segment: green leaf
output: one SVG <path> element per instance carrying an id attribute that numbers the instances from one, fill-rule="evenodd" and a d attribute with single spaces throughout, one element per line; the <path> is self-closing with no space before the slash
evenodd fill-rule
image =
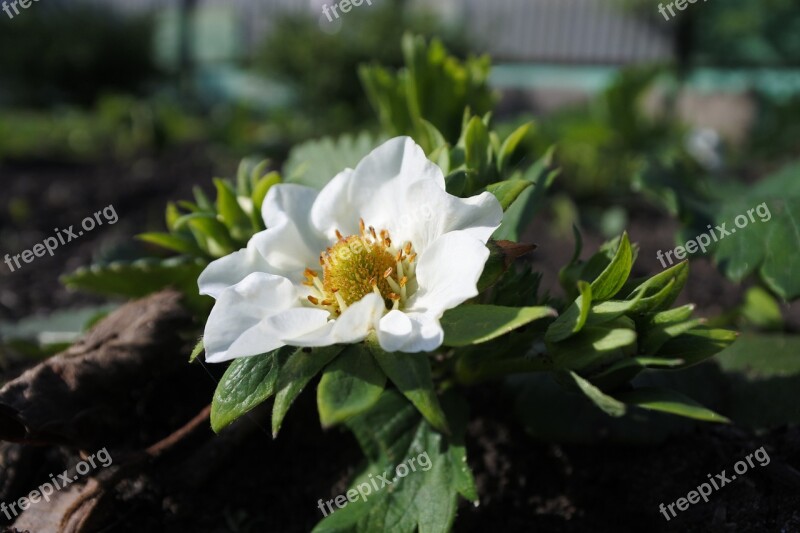
<path id="1" fill-rule="evenodd" d="M 449 433 L 447 421 L 436 394 L 432 378 L 430 364 L 425 354 L 417 354 L 396 352 L 389 354 L 376 345 L 372 345 L 370 350 L 383 372 L 405 397 L 409 399 L 431 425 L 435 428 L 445 433 Z"/>
<path id="2" fill-rule="evenodd" d="M 763 264 L 760 269 L 760 273 L 765 283 L 778 295 L 787 301 L 800 297 L 800 280 L 796 274 L 800 269 L 800 242 L 800 197 L 786 200 L 784 206 L 768 231 L 765 246 L 766 250 Z"/>
<path id="3" fill-rule="evenodd" d="M 232 238 L 227 227 L 223 223 L 218 220 L 214 214 L 201 212 L 199 213 L 193 213 L 180 217 L 176 223 L 176 229 L 180 230 L 186 226 L 190 229 L 201 247 L 202 247 L 215 258 L 221 257 L 229 254 L 239 249 L 239 247 Z"/>
<path id="4" fill-rule="evenodd" d="M 498 164 L 498 169 L 502 175 L 505 175 L 508 169 L 508 165 L 511 158 L 520 143 L 528 133 L 533 125 L 534 124 L 529 122 L 521 126 L 509 135 L 503 143 L 499 151 Z"/>
<path id="5" fill-rule="evenodd" d="M 338 358 L 325 368 L 317 390 L 317 403 L 322 425 L 326 427 L 335 425 L 370 408 L 379 398 L 385 387 L 386 376 L 378 366 L 369 350 L 362 343 L 347 347 Z"/>
<path id="6" fill-rule="evenodd" d="M 644 292 L 642 290 L 635 295 L 634 299 L 621 301 L 609 300 L 596 305 L 591 308 L 589 315 L 586 321 L 586 325 L 597 325 L 606 323 L 615 320 L 621 316 L 634 313 Z"/>
<path id="7" fill-rule="evenodd" d="M 575 370 L 589 369 L 626 356 L 624 349 L 632 348 L 637 340 L 636 332 L 627 328 L 615 328 L 611 325 L 584 327 L 580 333 L 562 342 L 549 345 L 552 357 L 556 366 L 560 368 Z"/>
<path id="8" fill-rule="evenodd" d="M 668 413 L 693 419 L 710 422 L 729 423 L 728 419 L 706 408 L 684 395 L 672 390 L 655 387 L 643 387 L 632 391 L 617 394 L 616 398 L 627 404 L 650 410 Z"/>
<path id="9" fill-rule="evenodd" d="M 457 494 L 462 493 L 477 496 L 463 447 L 464 422 L 466 418 L 466 402 L 450 393 L 443 400 L 449 419 L 454 420 L 453 437 L 444 436 L 429 425 L 403 397 L 393 390 L 387 390 L 372 409 L 347 421 L 347 426 L 352 429 L 368 461 L 342 494 L 356 495 L 342 510 L 333 505 L 334 513 L 327 516 L 313 529 L 314 533 L 350 532 L 361 533 L 388 531 L 403 533 L 445 533 L 451 530 L 457 507 Z M 405 477 L 398 476 L 398 467 L 401 463 L 400 473 L 409 470 Z M 384 487 L 378 476 L 385 478 L 390 483 Z"/>
<path id="10" fill-rule="evenodd" d="M 167 228 L 171 231 L 175 230 L 175 225 L 176 221 L 180 218 L 181 214 L 179 210 L 175 204 L 171 202 L 168 202 L 165 212 L 165 221 Z"/>
<path id="11" fill-rule="evenodd" d="M 136 238 L 149 243 L 184 254 L 196 256 L 199 255 L 204 255 L 203 251 L 197 246 L 196 242 L 188 238 L 182 236 L 166 233 L 152 232 L 137 235 Z"/>
<path id="12" fill-rule="evenodd" d="M 564 374 L 565 378 L 570 379 L 597 407 L 610 416 L 615 417 L 622 417 L 626 412 L 626 408 L 625 404 L 614 398 L 605 394 L 599 389 L 573 371 Z"/>
<path id="13" fill-rule="evenodd" d="M 295 348 L 285 347 L 274 351 L 259 355 L 234 359 L 224 374 L 217 387 L 212 401 L 211 412 L 211 426 L 214 431 L 218 432 L 225 427 L 273 395 L 278 376 L 281 363 Z"/>
<path id="14" fill-rule="evenodd" d="M 194 186 L 192 190 L 195 197 L 196 203 L 200 211 L 208 213 L 214 213 L 214 206 L 203 191 L 202 188 L 198 186 Z"/>
<path id="15" fill-rule="evenodd" d="M 466 129 L 464 139 L 465 161 L 467 170 L 476 170 L 478 174 L 479 182 L 484 182 L 488 177 L 487 171 L 490 162 L 489 157 L 491 153 L 489 134 L 488 129 L 480 117 L 475 116 L 471 119 Z"/>
<path id="16" fill-rule="evenodd" d="M 582 329 L 586 322 L 590 311 L 592 300 L 592 290 L 590 285 L 583 281 L 578 281 L 580 296 L 549 326 L 544 339 L 549 342 L 557 342 L 565 340 Z"/>
<path id="17" fill-rule="evenodd" d="M 255 213 L 260 217 L 263 202 L 269 190 L 273 186 L 281 182 L 281 175 L 277 172 L 271 172 L 260 179 L 255 185 L 253 189 L 252 198 Z"/>
<path id="18" fill-rule="evenodd" d="M 492 193 L 499 201 L 505 212 L 512 204 L 525 190 L 534 184 L 529 181 L 516 178 L 492 184 L 486 187 L 487 191 Z"/>
<path id="19" fill-rule="evenodd" d="M 618 250 L 611 262 L 599 276 L 591 283 L 592 297 L 594 301 L 601 302 L 609 299 L 619 292 L 627 280 L 632 267 L 633 256 L 632 251 L 627 233 L 624 233 L 621 239 Z"/>
<path id="20" fill-rule="evenodd" d="M 751 274 L 757 272 L 769 288 L 780 297 L 790 300 L 800 297 L 800 282 L 796 274 L 800 265 L 800 254 L 794 253 L 800 246 L 800 190 L 798 177 L 800 173 L 800 164 L 794 162 L 745 190 L 739 187 L 731 187 L 711 209 L 715 211 L 714 225 L 726 224 L 730 234 L 719 239 L 714 252 L 721 269 L 730 279 L 739 282 Z M 748 224 L 740 228 L 735 226 L 736 217 L 744 217 Z"/>
<path id="21" fill-rule="evenodd" d="M 641 341 L 639 348 L 641 353 L 646 354 L 654 354 L 669 340 L 677 337 L 694 329 L 702 324 L 704 320 L 698 319 L 693 319 L 682 322 L 657 326 L 648 330 Z"/>
<path id="22" fill-rule="evenodd" d="M 696 306 L 693 304 L 688 304 L 686 305 L 672 309 L 658 312 L 648 318 L 647 325 L 649 327 L 679 323 L 688 320 L 692 315 Z"/>
<path id="23" fill-rule="evenodd" d="M 358 163 L 385 139 L 375 137 L 367 132 L 362 132 L 357 136 L 345 135 L 335 139 L 328 137 L 318 140 L 309 141 L 294 147 L 290 152 L 282 173 L 287 182 L 304 185 L 320 190 L 335 176 L 347 168 L 354 168 Z"/>
<path id="24" fill-rule="evenodd" d="M 664 343 L 655 355 L 669 359 L 683 359 L 686 363 L 679 368 L 693 366 L 717 354 L 732 344 L 736 340 L 738 333 L 721 329 L 712 329 L 704 327 L 699 327 Z"/>
<path id="25" fill-rule="evenodd" d="M 201 337 L 193 349 L 190 355 L 189 362 L 193 362 L 204 350 L 204 345 L 202 337 Z"/>
<path id="26" fill-rule="evenodd" d="M 627 298 L 635 297 L 640 290 L 642 298 L 631 312 L 637 313 L 654 312 L 667 308 L 675 301 L 680 294 L 688 279 L 689 269 L 688 261 L 684 261 L 654 276 L 637 286 Z"/>
<path id="27" fill-rule="evenodd" d="M 117 262 L 80 268 L 74 272 L 61 277 L 61 282 L 69 288 L 83 290 L 101 294 L 121 296 L 129 298 L 139 298 L 168 287 L 174 288 L 184 295 L 184 302 L 188 308 L 200 314 L 207 314 L 213 301 L 210 297 L 198 295 L 197 279 L 207 265 L 207 261 L 200 259 L 191 259 L 184 257 L 176 257 L 163 260 L 159 259 L 142 259 L 131 262 Z"/>
<path id="28" fill-rule="evenodd" d="M 529 168 L 522 178 L 533 183 L 533 187 L 525 190 L 519 195 L 517 199 L 505 212 L 501 226 L 494 232 L 493 239 L 502 240 L 519 241 L 523 233 L 544 204 L 547 191 L 560 172 L 554 162 L 554 150 L 552 149 L 536 163 Z"/>
<path id="29" fill-rule="evenodd" d="M 227 227 L 232 237 L 241 244 L 245 244 L 248 238 L 252 235 L 251 220 L 241 207 L 237 199 L 236 194 L 231 185 L 222 179 L 215 179 L 213 180 L 217 190 L 217 197 L 216 208 L 220 218 Z"/>
<path id="30" fill-rule="evenodd" d="M 311 379 L 318 373 L 332 360 L 343 351 L 344 346 L 334 345 L 315 349 L 296 349 L 280 367 L 277 383 L 275 387 L 275 399 L 272 414 L 272 427 L 273 437 L 277 436 L 286 414 L 294 401 Z"/>
<path id="31" fill-rule="evenodd" d="M 490 305 L 472 305 L 468 304 L 446 311 L 441 320 L 441 324 L 445 334 L 444 345 L 456 347 L 465 346 L 486 342 L 506 334 L 533 321 L 556 316 L 556 311 L 548 307 L 506 307 Z"/>

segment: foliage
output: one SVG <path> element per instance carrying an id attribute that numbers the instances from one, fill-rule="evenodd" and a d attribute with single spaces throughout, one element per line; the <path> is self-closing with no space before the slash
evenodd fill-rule
<path id="1" fill-rule="evenodd" d="M 440 40 L 434 39 L 428 44 L 423 37 L 408 34 L 403 37 L 402 45 L 405 67 L 395 73 L 381 65 L 361 66 L 359 74 L 368 96 L 381 122 L 384 131 L 391 136 L 408 135 L 415 137 L 425 137 L 426 127 L 423 120 L 441 131 L 446 140 L 454 141 L 461 125 L 457 119 L 466 107 L 480 116 L 490 111 L 493 103 L 493 96 L 488 86 L 490 63 L 488 56 L 470 57 L 463 63 L 448 54 Z"/>
<path id="2" fill-rule="evenodd" d="M 191 116 L 168 102 L 159 100 L 145 101 L 119 95 L 101 97 L 91 111 L 73 107 L 66 107 L 55 110 L 18 110 L 0 111 L 0 159 L 48 159 L 62 161 L 83 161 L 112 156 L 125 159 L 142 152 L 158 151 L 169 145 L 198 139 L 204 135 L 205 124 L 201 120 Z"/>
<path id="3" fill-rule="evenodd" d="M 760 208 L 762 217 L 747 222 L 754 227 L 746 227 L 720 241 L 714 250 L 715 259 L 719 262 L 724 273 L 734 281 L 741 281 L 755 272 L 768 288 L 785 300 L 792 300 L 800 297 L 800 285 L 796 276 L 799 255 L 788 251 L 800 249 L 800 164 L 795 163 L 786 167 L 743 192 L 741 187 L 733 187 L 722 193 L 712 207 L 715 224 L 725 223 L 735 231 L 734 222 L 737 216 L 747 217 L 747 211 L 763 204 L 768 208 L 769 218 L 762 215 L 767 212 Z"/>
<path id="4" fill-rule="evenodd" d="M 672 190 L 692 192 L 702 186 L 701 169 L 691 159 L 683 148 L 685 132 L 681 125 L 667 116 L 649 116 L 643 111 L 644 98 L 663 71 L 655 68 L 632 68 L 622 71 L 610 86 L 588 104 L 565 110 L 543 119 L 526 143 L 531 151 L 540 152 L 554 144 L 558 145 L 559 162 L 563 169 L 563 184 L 571 194 L 581 200 L 598 202 L 598 198 L 607 198 L 630 194 L 632 189 L 641 189 L 677 212 L 678 207 Z"/>
<path id="5" fill-rule="evenodd" d="M 403 56 L 399 43 L 405 30 L 424 35 L 439 35 L 462 56 L 466 51 L 464 40 L 441 27 L 432 15 L 405 9 L 402 1 L 384 1 L 358 9 L 354 9 L 342 19 L 330 23 L 325 19 L 317 20 L 306 15 L 282 15 L 274 24 L 275 30 L 269 34 L 257 53 L 254 62 L 257 69 L 290 85 L 296 96 L 296 114 L 313 118 L 315 135 L 339 133 L 371 123 L 372 116 L 366 96 L 358 78 L 358 66 L 365 62 L 374 61 L 387 67 L 402 66 Z M 348 25 L 348 31 L 337 31 L 339 23 Z"/>
<path id="6" fill-rule="evenodd" d="M 261 206 L 270 187 L 281 181 L 279 173 L 267 171 L 267 162 L 244 159 L 240 165 L 236 181 L 221 179 L 214 180 L 217 192 L 216 201 L 209 200 L 199 187 L 194 190 L 195 202 L 183 201 L 167 204 L 165 216 L 168 232 L 143 233 L 139 239 L 182 255 L 167 259 L 147 258 L 129 262 L 115 262 L 108 264 L 96 264 L 89 268 L 81 268 L 61 279 L 68 287 L 106 294 L 139 297 L 169 286 L 182 292 L 189 307 L 202 316 L 209 311 L 211 300 L 198 294 L 196 280 L 209 261 L 229 254 L 244 246 L 253 234 L 264 229 Z"/>
<path id="7" fill-rule="evenodd" d="M 745 0 L 731 0 L 707 5 L 693 13 L 694 23 L 692 38 L 696 47 L 695 62 L 726 66 L 796 66 L 800 51 L 800 42 L 796 39 L 800 29 L 800 9 L 795 1 L 789 0 L 770 0 L 766 2 L 749 2 Z"/>

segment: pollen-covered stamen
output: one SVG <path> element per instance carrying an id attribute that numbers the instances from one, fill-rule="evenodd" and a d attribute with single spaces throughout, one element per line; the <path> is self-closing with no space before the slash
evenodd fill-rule
<path id="1" fill-rule="evenodd" d="M 374 226 L 368 226 L 359 218 L 359 235 L 343 236 L 339 229 L 333 229 L 337 241 L 320 254 L 320 264 L 323 268 L 322 274 L 306 268 L 304 285 L 310 288 L 309 302 L 330 312 L 336 316 L 368 294 L 375 293 L 383 299 L 386 309 L 402 309 L 411 295 L 416 291 L 413 262 L 416 257 L 412 243 L 406 241 L 400 246 L 394 246 L 390 233 L 387 229 L 376 230 Z"/>

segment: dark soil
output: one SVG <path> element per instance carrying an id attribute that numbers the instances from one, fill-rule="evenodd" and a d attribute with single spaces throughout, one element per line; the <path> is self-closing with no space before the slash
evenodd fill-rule
<path id="1" fill-rule="evenodd" d="M 486 384 L 469 393 L 473 413 L 467 436 L 468 458 L 477 480 L 481 502 L 478 508 L 462 501 L 455 531 L 580 531 L 603 532 L 650 531 L 800 531 L 800 427 L 784 427 L 759 435 L 730 426 L 703 425 L 691 433 L 652 446 L 590 445 L 562 445 L 533 442 L 512 419 L 511 400 L 497 394 L 499 384 Z M 272 440 L 263 408 L 237 423 L 248 428 L 213 455 L 219 467 L 210 479 L 189 487 L 179 481 L 188 473 L 167 461 L 125 482 L 113 501 L 119 521 L 103 531 L 128 532 L 308 531 L 321 517 L 316 501 L 341 494 L 361 457 L 352 435 L 341 430 L 321 431 L 311 384 L 291 411 L 278 440 Z M 52 234 L 52 228 L 75 224 L 91 213 L 113 203 L 119 216 L 119 224 L 100 228 L 13 273 L 0 265 L 0 319 L 12 319 L 101 300 L 68 292 L 58 284 L 57 277 L 103 254 L 126 255 L 133 234 L 161 228 L 164 202 L 188 197 L 192 184 L 207 184 L 216 166 L 203 147 L 193 147 L 135 165 L 57 166 L 6 164 L 0 167 L 0 181 L 5 189 L 0 206 L 0 252 L 17 254 Z M 0 444 L 4 449 L 2 467 L 22 469 L 33 482 L 6 484 L 0 473 L 0 499 L 10 502 L 77 460 L 73 449 Z M 737 304 L 743 291 L 723 279 L 707 261 L 696 261 L 684 299 L 698 303 L 698 315 L 710 317 Z M 724 468 L 730 476 L 734 464 L 763 445 L 772 459 L 767 467 L 758 466 L 668 522 L 659 512 L 659 505 L 672 503 Z M 636 275 L 660 271 L 654 251 L 671 247 L 675 224 L 657 212 L 641 210 L 630 225 L 631 238 L 642 245 Z M 534 225 L 525 239 L 540 244 L 533 261 L 545 272 L 544 287 L 554 287 L 556 269 L 566 263 L 572 251 L 572 239 L 549 235 L 543 221 Z M 163 397 L 165 407 L 181 398 L 185 412 L 198 412 L 212 395 L 220 370 L 217 366 L 207 373 L 195 365 L 185 379 Z M 177 452 L 189 454 L 218 440 L 205 428 Z M 150 445 L 156 436 L 145 430 L 130 438 L 141 446 Z M 798 329 L 797 307 L 785 309 L 792 328 Z M 588 232 L 585 250 L 592 250 L 602 239 Z M 26 203 L 28 216 L 10 215 Z"/>

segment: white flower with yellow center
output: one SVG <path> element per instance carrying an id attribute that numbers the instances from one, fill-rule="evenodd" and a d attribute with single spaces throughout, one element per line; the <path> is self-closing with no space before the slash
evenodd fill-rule
<path id="1" fill-rule="evenodd" d="M 485 244 L 503 219 L 501 205 L 488 191 L 465 200 L 446 193 L 443 173 L 409 137 L 391 139 L 366 156 L 355 168 L 342 171 L 321 191 L 289 183 L 272 186 L 264 202 L 262 212 L 267 229 L 253 236 L 244 249 L 212 262 L 199 277 L 200 292 L 217 299 L 205 327 L 204 342 L 208 361 L 217 362 L 264 353 L 286 345 L 312 347 L 360 342 L 374 332 L 382 349 L 391 352 L 433 351 L 443 343 L 443 331 L 439 321 L 444 312 L 477 295 L 477 282 L 490 253 Z"/>

